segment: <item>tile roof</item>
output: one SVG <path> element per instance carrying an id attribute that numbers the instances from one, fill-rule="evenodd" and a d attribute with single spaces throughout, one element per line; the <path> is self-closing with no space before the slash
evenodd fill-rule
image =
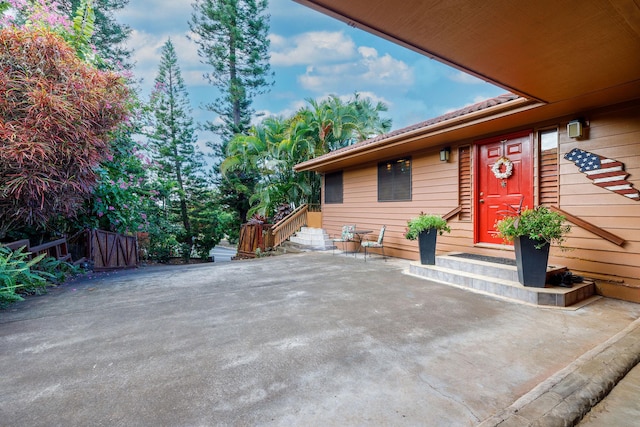
<path id="1" fill-rule="evenodd" d="M 502 95 L 473 104 L 428 120 L 386 133 L 336 150 L 310 160 L 310 162 L 315 162 L 327 158 L 336 157 L 346 152 L 389 139 L 424 128 L 443 122 L 457 118 L 511 101 L 521 98 L 520 96 L 510 93 Z"/>

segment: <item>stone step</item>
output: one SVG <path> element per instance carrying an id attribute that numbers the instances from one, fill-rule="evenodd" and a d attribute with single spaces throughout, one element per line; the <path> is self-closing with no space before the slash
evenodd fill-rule
<path id="1" fill-rule="evenodd" d="M 478 257 L 481 259 L 465 258 L 469 254 L 457 253 L 450 253 L 452 254 L 437 256 L 436 265 L 453 270 L 466 272 L 518 282 L 518 274 L 515 260 L 492 257 Z M 549 265 L 547 269 L 547 276 L 561 272 L 566 271 L 566 267 L 560 266 Z"/>
<path id="2" fill-rule="evenodd" d="M 323 230 L 325 229 L 306 227 L 302 227 L 300 231 L 290 238 L 289 241 L 295 244 L 315 250 L 325 250 L 333 248 L 333 242 L 329 237 L 329 235 Z"/>
<path id="3" fill-rule="evenodd" d="M 436 257 L 436 266 L 423 265 L 418 262 L 411 262 L 409 271 L 411 274 L 433 280 L 508 299 L 540 306 L 566 307 L 577 306 L 582 302 L 596 295 L 595 285 L 593 281 L 585 279 L 583 283 L 573 284 L 573 288 L 556 287 L 548 285 L 544 288 L 526 287 L 519 283 L 517 279 L 517 270 L 515 266 L 445 255 Z M 554 274 L 560 271 L 566 271 L 565 267 L 551 266 L 547 274 Z"/>
<path id="4" fill-rule="evenodd" d="M 325 230 L 321 228 L 308 227 L 304 226 L 306 227 L 301 227 L 301 230 L 297 233 L 295 234 L 317 235 L 328 236 Z"/>

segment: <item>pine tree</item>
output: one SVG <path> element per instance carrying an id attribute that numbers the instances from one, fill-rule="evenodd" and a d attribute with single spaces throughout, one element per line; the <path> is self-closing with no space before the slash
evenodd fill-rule
<path id="1" fill-rule="evenodd" d="M 207 123 L 208 128 L 221 135 L 223 140 L 228 141 L 236 134 L 243 133 L 248 129 L 253 111 L 251 105 L 254 96 L 265 92 L 270 85 L 269 44 L 268 35 L 269 27 L 268 16 L 264 13 L 268 4 L 267 0 L 196 0 L 193 4 L 194 12 L 189 26 L 195 35 L 195 40 L 199 46 L 198 53 L 204 63 L 211 66 L 213 70 L 204 77 L 220 91 L 220 95 L 214 102 L 207 105 L 207 109 L 217 114 L 222 124 Z"/>
<path id="2" fill-rule="evenodd" d="M 158 179 L 163 187 L 171 189 L 167 199 L 171 215 L 183 228 L 177 240 L 183 245 L 183 257 L 188 258 L 196 236 L 191 224 L 190 211 L 196 200 L 196 195 L 201 192 L 204 186 L 202 175 L 203 164 L 202 155 L 197 149 L 196 144 L 197 140 L 188 97 L 173 44 L 169 39 L 162 48 L 159 68 L 149 106 L 152 112 L 151 125 L 152 130 L 148 137 L 153 150 L 153 157 L 157 163 Z"/>
<path id="3" fill-rule="evenodd" d="M 239 228 L 240 223 L 245 221 L 250 206 L 249 201 L 259 177 L 254 173 L 235 173 L 224 176 L 220 175 L 219 162 L 226 157 L 227 145 L 236 134 L 244 134 L 249 130 L 251 117 L 254 111 L 251 106 L 254 97 L 267 91 L 272 79 L 269 62 L 269 16 L 264 13 L 268 4 L 267 0 L 196 0 L 193 4 L 194 10 L 190 24 L 195 40 L 199 46 L 198 53 L 204 63 L 212 67 L 212 71 L 204 75 L 219 91 L 220 95 L 205 108 L 217 115 L 216 120 L 207 122 L 206 128 L 218 134 L 222 141 L 211 146 L 217 159 L 214 170 L 219 193 L 223 196 L 220 202 L 228 207 L 236 219 L 234 226 Z M 233 229 L 228 232 L 233 236 Z"/>
<path id="4" fill-rule="evenodd" d="M 91 38 L 91 41 L 95 48 L 99 57 L 111 66 L 116 66 L 119 68 L 130 68 L 131 51 L 125 48 L 123 44 L 131 33 L 131 28 L 125 25 L 117 23 L 114 16 L 114 12 L 123 9 L 129 2 L 129 0 L 92 0 L 92 7 L 95 13 L 94 28 L 94 32 Z M 82 5 L 83 0 L 63 0 L 58 2 L 62 11 L 70 20 L 76 16 L 76 12 Z"/>

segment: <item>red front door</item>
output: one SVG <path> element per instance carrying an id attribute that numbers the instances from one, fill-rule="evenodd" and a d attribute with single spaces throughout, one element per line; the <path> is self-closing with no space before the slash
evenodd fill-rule
<path id="1" fill-rule="evenodd" d="M 504 214 L 510 211 L 509 206 L 516 209 L 522 200 L 522 207 L 533 207 L 532 131 L 524 131 L 516 133 L 487 139 L 476 142 L 477 152 L 476 174 L 475 221 L 475 242 L 480 243 L 505 243 L 500 239 L 496 237 L 494 225 L 496 221 L 502 218 Z M 505 177 L 498 176 L 509 172 L 511 176 Z M 493 169 L 497 162 L 499 166 L 494 173 Z"/>

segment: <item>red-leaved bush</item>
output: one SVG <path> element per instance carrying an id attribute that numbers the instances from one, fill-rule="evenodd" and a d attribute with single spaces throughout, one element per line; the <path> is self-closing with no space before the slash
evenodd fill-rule
<path id="1" fill-rule="evenodd" d="M 5 28 L 0 31 L 0 239 L 15 226 L 31 225 L 44 226 L 49 219 L 61 215 L 72 217 L 97 182 L 96 166 L 110 154 L 109 134 L 127 118 L 129 93 L 124 81 L 118 74 L 99 70 L 81 61 L 61 37 L 44 29 L 25 29 Z"/>

